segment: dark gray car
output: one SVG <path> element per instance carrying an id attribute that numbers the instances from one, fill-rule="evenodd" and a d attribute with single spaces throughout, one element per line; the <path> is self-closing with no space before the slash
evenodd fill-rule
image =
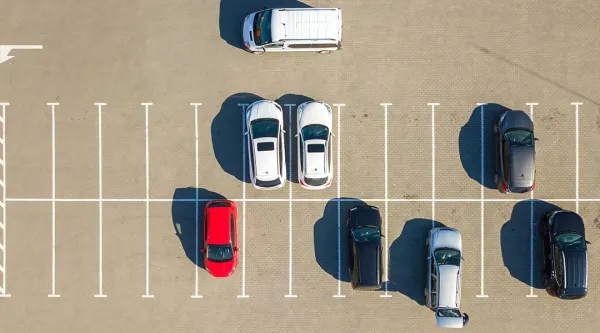
<path id="1" fill-rule="evenodd" d="M 349 245 L 349 270 L 352 288 L 363 290 L 379 290 L 382 286 L 382 273 L 383 267 L 382 262 L 381 221 L 381 217 L 378 208 L 373 206 L 358 206 L 351 209 L 347 221 L 347 225 Z"/>
<path id="2" fill-rule="evenodd" d="M 524 111 L 510 110 L 504 113 L 494 127 L 494 131 L 496 139 L 497 160 L 496 167 L 496 173 L 494 180 L 499 190 L 504 193 L 524 193 L 535 189 L 535 147 L 534 126 L 530 117 Z"/>

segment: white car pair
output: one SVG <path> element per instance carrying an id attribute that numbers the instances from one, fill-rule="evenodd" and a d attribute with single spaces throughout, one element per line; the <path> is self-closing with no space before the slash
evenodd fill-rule
<path id="1" fill-rule="evenodd" d="M 281 106 L 275 102 L 266 100 L 260 100 L 249 105 L 246 112 L 246 133 L 249 156 L 249 168 L 250 178 L 255 188 L 260 189 L 276 189 L 284 186 L 286 181 L 285 143 L 283 123 L 283 112 Z M 331 141 L 332 133 L 332 111 L 328 104 L 316 101 L 311 101 L 299 105 L 297 109 L 297 146 L 299 162 L 298 167 L 298 179 L 301 186 L 308 189 L 320 189 L 329 187 L 333 178 L 333 171 Z"/>

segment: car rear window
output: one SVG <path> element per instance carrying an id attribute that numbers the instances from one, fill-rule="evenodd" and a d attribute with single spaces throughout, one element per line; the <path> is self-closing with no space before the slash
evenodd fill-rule
<path id="1" fill-rule="evenodd" d="M 325 145 L 321 144 L 311 144 L 307 145 L 307 152 L 310 153 L 323 153 L 325 150 Z"/>
<path id="2" fill-rule="evenodd" d="M 276 148 L 275 147 L 273 142 L 264 142 L 260 143 L 257 143 L 257 150 L 260 151 L 272 151 Z"/>

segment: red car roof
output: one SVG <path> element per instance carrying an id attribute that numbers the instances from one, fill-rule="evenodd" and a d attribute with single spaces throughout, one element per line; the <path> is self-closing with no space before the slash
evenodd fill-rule
<path id="1" fill-rule="evenodd" d="M 208 244 L 227 244 L 231 243 L 231 217 L 233 213 L 231 207 L 213 207 L 207 209 L 207 235 L 205 236 Z"/>

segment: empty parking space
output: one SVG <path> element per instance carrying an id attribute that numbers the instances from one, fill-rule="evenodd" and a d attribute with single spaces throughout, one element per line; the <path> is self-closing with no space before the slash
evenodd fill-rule
<path id="1" fill-rule="evenodd" d="M 99 121 L 97 109 L 90 103 L 64 102 L 58 105 L 54 105 L 54 112 L 51 105 L 46 107 L 47 113 L 51 115 L 50 121 L 53 121 L 55 144 L 54 148 L 56 172 L 56 196 L 60 198 L 97 198 L 99 194 L 99 141 L 98 125 Z M 52 137 L 44 138 L 44 142 L 52 142 Z M 52 145 L 47 149 L 53 149 Z"/>
<path id="2" fill-rule="evenodd" d="M 432 133 L 433 129 L 431 121 L 432 117 L 431 106 L 427 105 L 427 101 L 417 100 L 398 101 L 387 107 L 388 117 L 388 141 L 387 145 L 388 163 L 388 198 L 401 199 L 424 199 L 431 198 L 432 194 Z M 384 113 L 385 106 L 381 106 Z"/>
<path id="3" fill-rule="evenodd" d="M 122 103 L 108 104 L 102 107 L 102 151 L 103 197 L 115 199 L 130 198 L 145 198 L 145 115 L 138 104 Z M 97 110 L 90 113 L 98 112 Z"/>
<path id="4" fill-rule="evenodd" d="M 579 194 L 580 198 L 600 198 L 600 189 L 598 185 L 600 182 L 600 173 L 596 171 L 599 164 L 600 166 L 600 106 L 588 102 L 578 106 L 572 105 L 571 110 L 578 113 L 579 141 Z"/>
<path id="5" fill-rule="evenodd" d="M 99 256 L 98 203 L 59 203 L 56 208 L 56 293 L 66 298 L 88 299 L 98 292 L 99 280 Z M 45 221 L 50 221 L 50 215 Z"/>

